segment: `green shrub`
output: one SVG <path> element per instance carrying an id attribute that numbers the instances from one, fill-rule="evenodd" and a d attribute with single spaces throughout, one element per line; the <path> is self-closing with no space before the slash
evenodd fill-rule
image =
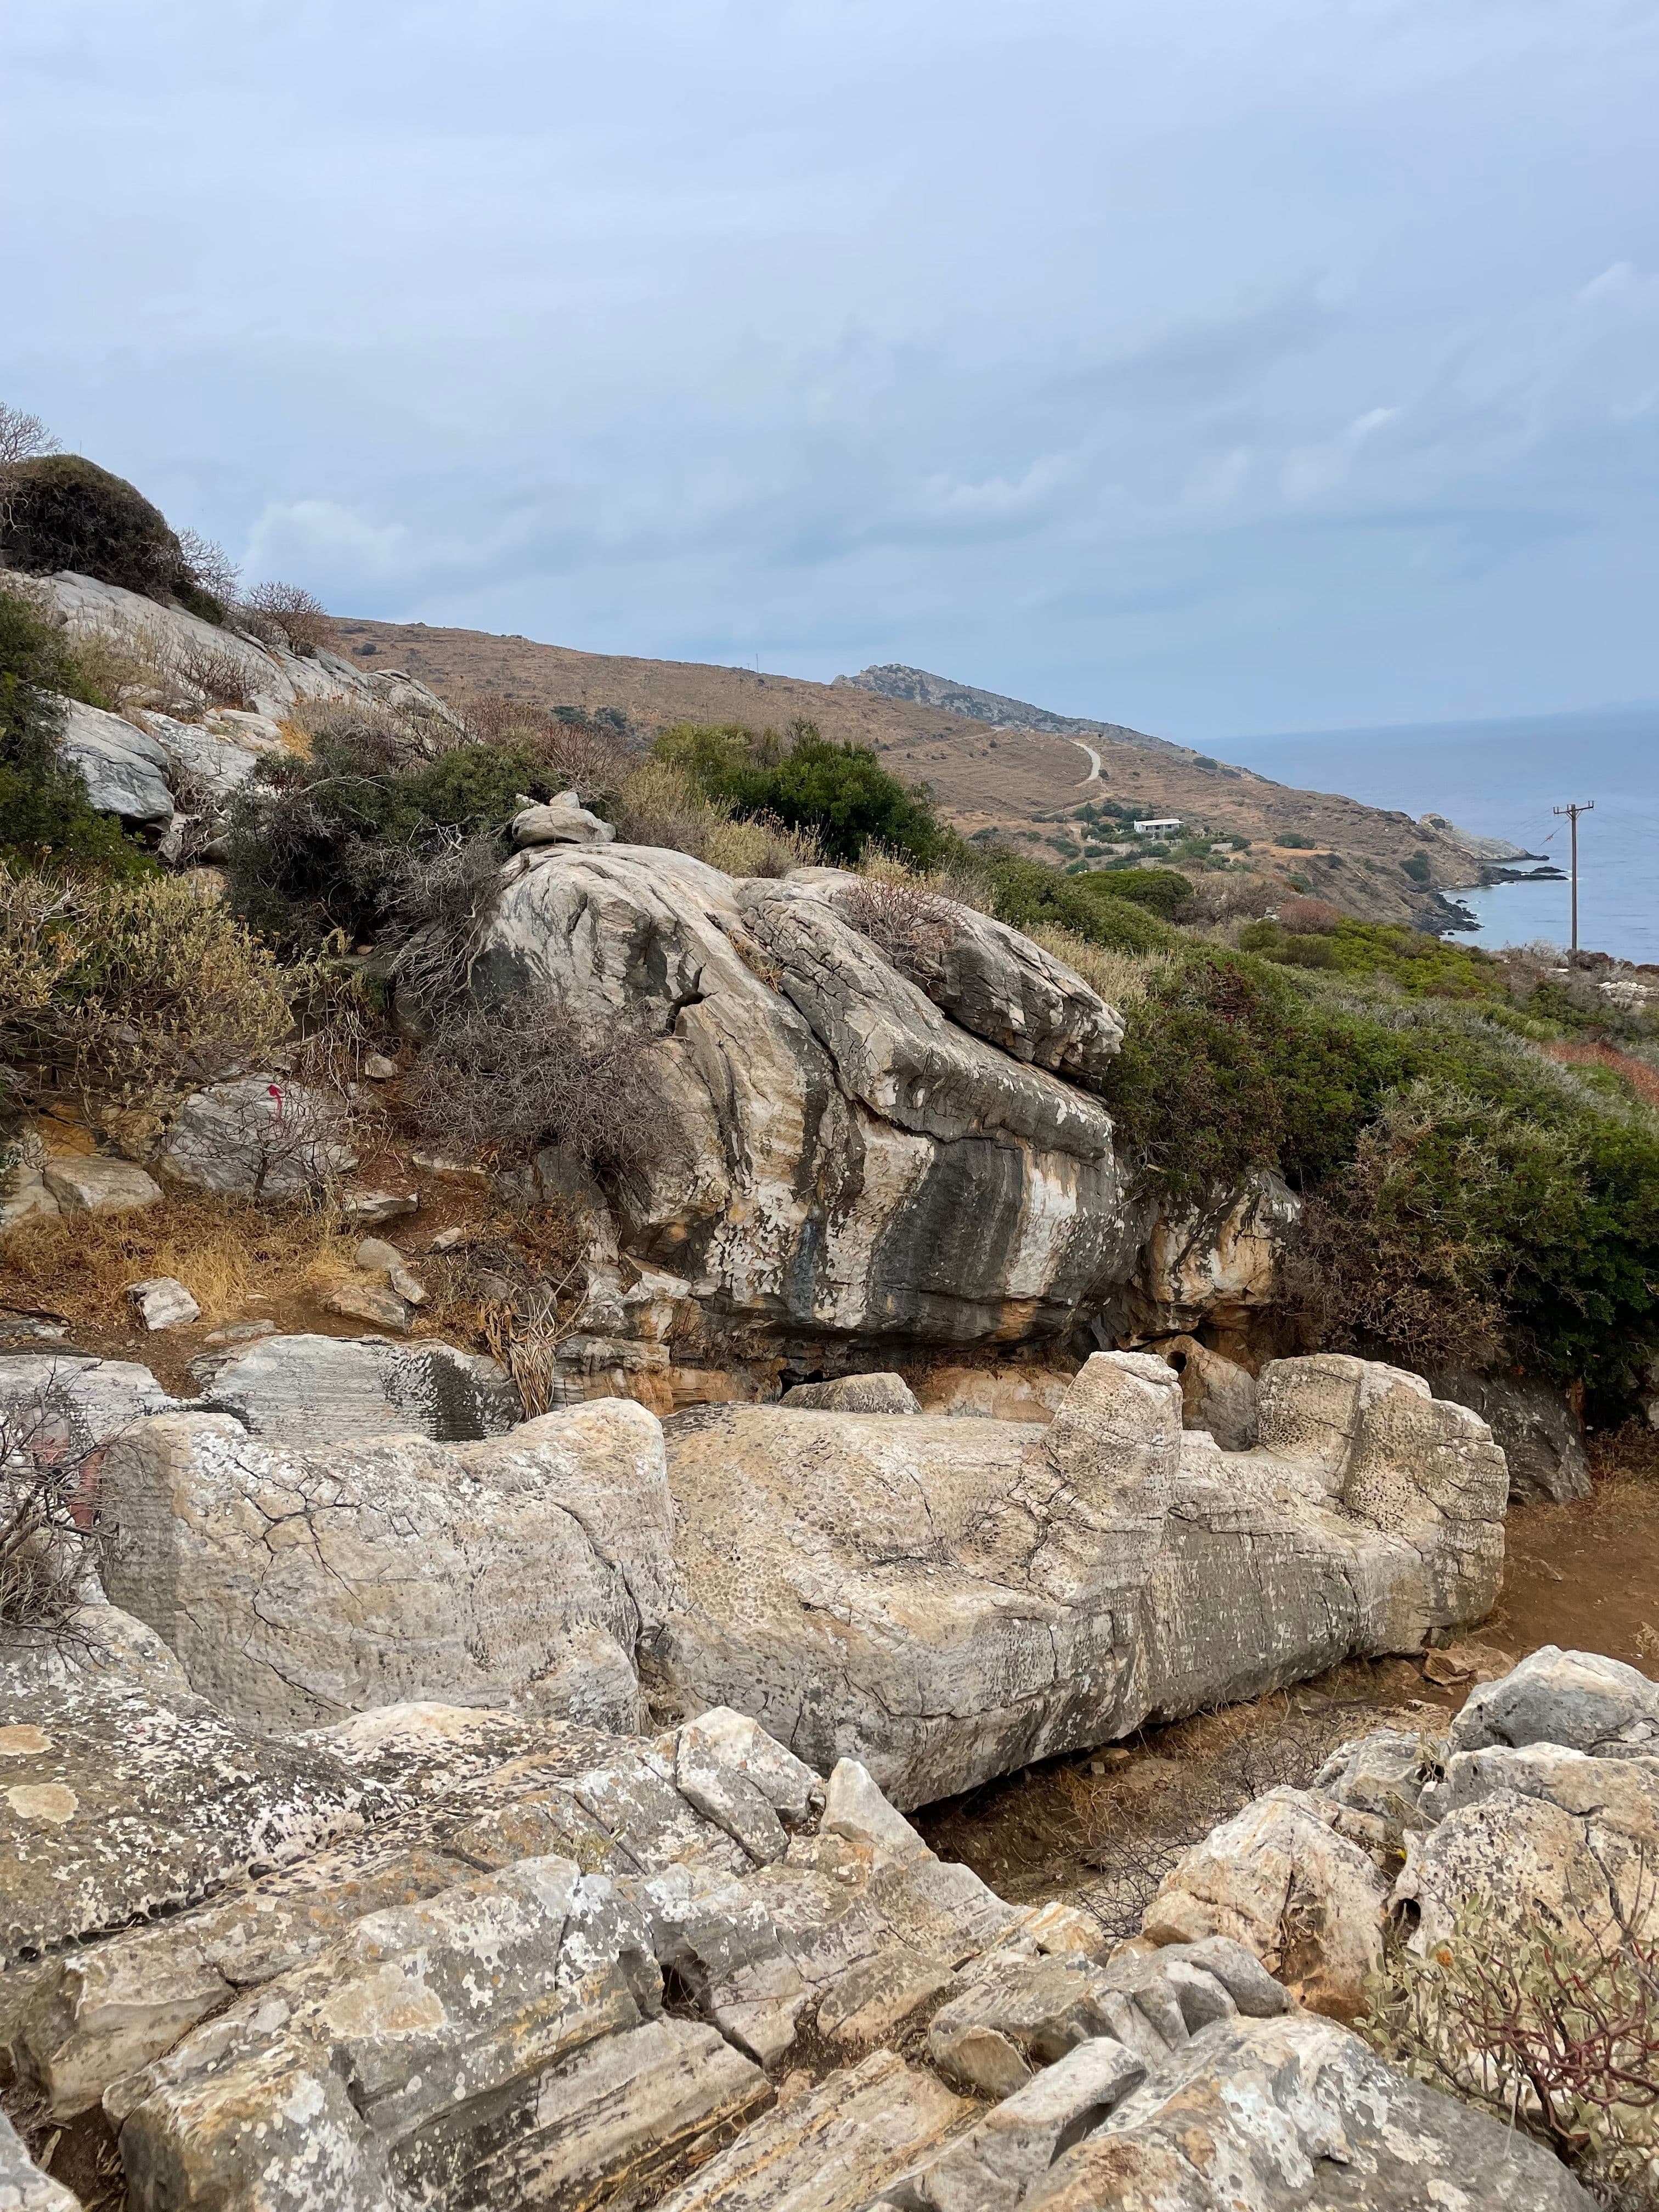
<path id="1" fill-rule="evenodd" d="M 1125 1044 L 1102 1086 L 1123 1148 L 1170 1205 L 1192 1204 L 1268 1165 L 1326 1208 L 1319 1266 L 1346 1285 L 1313 1334 L 1340 1322 L 1358 1348 L 1411 1361 L 1477 1329 L 1487 1312 L 1500 1316 L 1512 1355 L 1563 1382 L 1583 1376 L 1599 1404 L 1613 1408 L 1659 1340 L 1659 1119 L 1628 1100 L 1606 1097 L 1511 1034 L 1506 1010 L 1479 1005 L 1342 1003 L 1313 994 L 1283 969 L 1190 944 L 1126 1013 Z"/>
<path id="2" fill-rule="evenodd" d="M 1278 836 L 1273 841 L 1281 848 L 1297 850 L 1316 850 L 1316 840 L 1299 832 L 1285 832 Z"/>
<path id="3" fill-rule="evenodd" d="M 926 795 L 890 775 L 870 748 L 826 741 L 810 723 L 798 723 L 787 745 L 774 731 L 756 732 L 742 726 L 681 725 L 660 734 L 653 749 L 659 757 L 687 769 L 708 797 L 726 801 L 739 817 L 767 819 L 815 837 L 827 861 L 854 865 L 874 845 L 921 869 L 932 868 L 951 852 L 958 841 L 939 823 Z"/>
<path id="4" fill-rule="evenodd" d="M 100 703 L 72 659 L 61 634 L 33 605 L 25 591 L 0 586 L 0 860 L 31 866 L 50 864 L 76 871 L 92 869 L 126 878 L 151 872 L 154 866 L 139 845 L 124 835 L 117 821 L 92 809 L 83 779 L 58 753 L 64 695 Z"/>
<path id="5" fill-rule="evenodd" d="M 1173 933 L 1145 908 L 1109 896 L 1109 877 L 1070 877 L 1039 861 L 1005 855 L 980 865 L 991 911 L 1012 927 L 1028 932 L 1040 927 L 1061 927 L 1103 947 L 1139 953 L 1159 950 L 1173 941 Z"/>
<path id="6" fill-rule="evenodd" d="M 1191 879 L 1178 871 L 1167 868 L 1133 866 L 1097 873 L 1084 879 L 1084 888 L 1092 894 L 1127 900 L 1146 907 L 1167 921 L 1190 901 L 1194 892 Z"/>
<path id="7" fill-rule="evenodd" d="M 1431 864 L 1427 854 L 1419 849 L 1401 863 L 1401 872 L 1416 883 L 1425 884 L 1429 882 L 1431 875 Z"/>
<path id="8" fill-rule="evenodd" d="M 434 854 L 459 838 L 494 837 L 503 860 L 520 793 L 544 801 L 562 787 L 539 750 L 529 745 L 459 745 L 433 762 L 405 763 L 392 733 L 365 726 L 316 738 L 311 761 L 267 759 L 264 780 L 244 788 L 232 809 L 229 858 L 233 903 L 251 923 L 284 942 L 315 944 L 338 930 L 349 939 L 373 937 L 387 915 L 412 857 Z"/>
<path id="9" fill-rule="evenodd" d="M 22 463 L 15 469 L 1 550 L 11 565 L 27 573 L 46 574 L 68 568 L 162 601 L 192 582 L 179 541 L 159 511 L 130 483 L 76 454 L 54 454 Z"/>

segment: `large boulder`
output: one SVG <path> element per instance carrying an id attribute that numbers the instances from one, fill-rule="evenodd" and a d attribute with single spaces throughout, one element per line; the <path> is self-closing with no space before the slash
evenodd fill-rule
<path id="1" fill-rule="evenodd" d="M 1129 1324 L 1139 1336 L 1155 1339 L 1189 1332 L 1204 1322 L 1230 1342 L 1246 1340 L 1253 1320 L 1278 1300 L 1281 1263 L 1300 1226 L 1301 1202 L 1276 1174 L 1262 1170 L 1237 1188 L 1204 1203 L 1163 1213 L 1152 1224 L 1127 1300 Z"/>
<path id="2" fill-rule="evenodd" d="M 1476 1416 L 1431 1400 L 1419 1379 L 1358 1360 L 1279 1361 L 1263 1371 L 1261 1449 L 1232 1454 L 1182 1428 L 1181 1381 L 1165 1363 L 1143 1354 L 1096 1354 L 1048 1425 L 732 1405 L 680 1414 L 667 1425 L 668 1470 L 676 1504 L 678 1591 L 658 1656 L 683 1694 L 747 1711 L 818 1766 L 857 1758 L 899 1803 L 922 1803 L 1043 1757 L 1310 1675 L 1351 1655 L 1419 1650 L 1431 1632 L 1480 1619 L 1495 1599 L 1502 1558 L 1504 1461 Z"/>
<path id="3" fill-rule="evenodd" d="M 1431 1369 L 1428 1377 L 1437 1395 L 1469 1407 L 1485 1419 L 1504 1453 L 1510 1473 L 1512 1503 L 1543 1498 L 1559 1502 L 1589 1497 L 1591 1487 L 1582 1424 L 1563 1391 L 1535 1377 L 1508 1374 L 1484 1374 L 1457 1367 Z"/>
<path id="4" fill-rule="evenodd" d="M 1451 1727 L 1448 1743 L 1454 1753 L 1501 1744 L 1518 1748 L 1538 1742 L 1562 1746 L 1597 1756 L 1659 1755 L 1659 1686 L 1635 1668 L 1602 1655 L 1546 1645 L 1533 1652 L 1508 1674 L 1474 1689 Z"/>
<path id="5" fill-rule="evenodd" d="M 281 1077 L 257 1073 L 228 1079 L 189 1095 L 174 1114 L 159 1157 L 161 1169 L 179 1180 L 216 1192 L 278 1198 L 310 1189 L 352 1169 L 356 1158 L 342 1140 L 341 1116 L 325 1095 Z"/>
<path id="6" fill-rule="evenodd" d="M 946 1342 L 1053 1332 L 1066 1327 L 1128 1273 L 1142 1225 L 1114 1157 L 1110 1118 L 1096 1099 L 1048 1070 L 1088 1076 L 1116 1045 L 1117 1019 L 1085 984 L 994 924 L 978 968 L 939 985 L 946 1012 L 836 911 L 833 883 L 738 881 L 678 853 L 615 845 L 534 848 L 511 862 L 472 976 L 475 995 L 488 1004 L 535 986 L 591 1021 L 648 1037 L 647 1076 L 660 1116 L 661 1139 L 622 1194 L 620 1234 L 629 1258 L 696 1285 L 701 1310 L 720 1326 L 816 1336 L 877 1336 Z M 1022 1058 L 1000 1049 L 970 1025 L 1018 1041 Z M 994 990 L 992 949 L 1007 975 Z"/>
<path id="7" fill-rule="evenodd" d="M 659 1425 L 643 1407 L 610 1399 L 522 1425 L 499 1440 L 447 1446 L 410 1433 L 338 1443 L 316 1451 L 249 1434 L 229 1415 L 179 1413 L 138 1423 L 106 1449 L 101 1483 L 110 1540 L 105 1582 L 112 1599 L 150 1624 L 176 1650 L 194 1688 L 244 1722 L 305 1726 L 411 1698 L 506 1705 L 615 1726 L 634 1724 L 641 1708 L 634 1656 L 641 1636 L 659 1633 L 668 1601 L 672 1531 Z"/>
<path id="8" fill-rule="evenodd" d="M 414 1431 L 438 1443 L 471 1442 L 502 1434 L 522 1418 L 517 1392 L 499 1363 L 438 1340 L 402 1345 L 383 1337 L 343 1339 L 309 1334 L 276 1335 L 258 1339 L 243 1350 L 198 1358 L 191 1367 L 204 1409 L 233 1414 L 252 1434 L 302 1446 Z"/>
<path id="9" fill-rule="evenodd" d="M 82 775 L 92 807 L 136 825 L 163 827 L 173 818 L 175 805 L 168 781 L 168 756 L 155 738 L 118 715 L 74 700 L 65 700 L 59 749 L 62 760 Z"/>
<path id="10" fill-rule="evenodd" d="M 194 1900 L 246 1867 L 293 1859 L 337 1833 L 360 1828 L 372 1790 L 346 1760 L 324 1748 L 301 1748 L 233 1724 L 192 1692 L 177 1661 L 149 1627 L 110 1607 L 87 1607 L 49 1653 L 27 1649 L 0 1658 L 0 1970 Z"/>
<path id="11" fill-rule="evenodd" d="M 1328 2021 L 1302 2012 L 1274 2020 L 1222 2020 L 1195 2035 L 1113 2109 L 1100 2127 L 1060 2156 L 1019 2201 L 1025 2212 L 1423 2212 L 1431 2206 L 1474 2212 L 1591 2212 L 1592 2200 L 1548 2151 L 1511 2128 L 1413 2080 L 1380 2058 L 1356 2035 Z"/>

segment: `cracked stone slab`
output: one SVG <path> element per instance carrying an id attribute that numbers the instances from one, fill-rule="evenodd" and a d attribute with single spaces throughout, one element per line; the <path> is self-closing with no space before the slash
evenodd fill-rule
<path id="1" fill-rule="evenodd" d="M 374 1336 L 348 1340 L 311 1334 L 272 1334 L 234 1357 L 200 1361 L 191 1367 L 207 1410 L 231 1413 L 253 1434 L 306 1446 L 411 1430 L 444 1443 L 477 1441 L 504 1433 L 520 1420 L 522 1411 L 515 1389 L 499 1363 L 440 1341 L 406 1346 Z"/>
<path id="2" fill-rule="evenodd" d="M 656 1418 L 630 1401 L 605 1399 L 521 1425 L 501 1438 L 450 1446 L 413 1435 L 361 1438 L 313 1455 L 246 1431 L 228 1414 L 176 1413 L 138 1423 L 108 1447 L 102 1473 L 109 1595 L 168 1639 L 196 1691 L 248 1723 L 305 1728 L 400 1700 L 498 1704 L 629 1728 L 641 1711 L 634 1650 L 662 1620 L 672 1567 L 670 1504 Z M 268 1340 L 242 1357 L 255 1361 L 270 1348 Z"/>
<path id="3" fill-rule="evenodd" d="M 199 1899 L 251 1866 L 295 1858 L 362 1823 L 385 1803 L 343 1761 L 234 1725 L 191 1692 L 173 1657 L 147 1628 L 112 1608 L 93 1608 L 82 1616 L 85 1646 L 44 1667 L 23 1658 L 0 1664 L 0 1965 L 7 1966 Z"/>

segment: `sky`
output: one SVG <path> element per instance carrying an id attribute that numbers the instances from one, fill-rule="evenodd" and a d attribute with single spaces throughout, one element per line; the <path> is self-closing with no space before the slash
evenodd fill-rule
<path id="1" fill-rule="evenodd" d="M 890 659 L 1200 744 L 1241 733 L 1538 714 L 1656 698 L 1659 503 L 1659 0 L 480 0 L 432 5 L 358 0 L 9 0 L 0 110 L 0 394 L 229 550 L 248 575 L 305 583 L 338 612 L 507 631 L 598 651 L 745 664 L 817 678 Z"/>

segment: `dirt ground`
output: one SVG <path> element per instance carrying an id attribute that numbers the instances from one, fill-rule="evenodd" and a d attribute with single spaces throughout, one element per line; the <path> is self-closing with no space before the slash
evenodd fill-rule
<path id="1" fill-rule="evenodd" d="M 1259 1793 L 1279 1784 L 1305 1784 L 1336 1744 L 1385 1725 L 1440 1733 L 1473 1683 L 1437 1684 L 1419 1659 L 1391 1658 L 1350 1663 L 1261 1700 L 1144 1732 L 1121 1746 L 1055 1759 L 926 1809 L 916 1821 L 939 1855 L 969 1863 L 991 1886 L 1017 1902 L 1060 1899 L 1089 1910 L 1114 1937 L 1134 1933 L 1146 1903 L 1184 1849 Z M 1593 1494 L 1577 1504 L 1519 1505 L 1509 1514 L 1504 1583 L 1498 1606 L 1464 1640 L 1516 1660 L 1547 1644 L 1595 1650 L 1659 1673 L 1659 1435 L 1633 1429 L 1592 1443 Z"/>

